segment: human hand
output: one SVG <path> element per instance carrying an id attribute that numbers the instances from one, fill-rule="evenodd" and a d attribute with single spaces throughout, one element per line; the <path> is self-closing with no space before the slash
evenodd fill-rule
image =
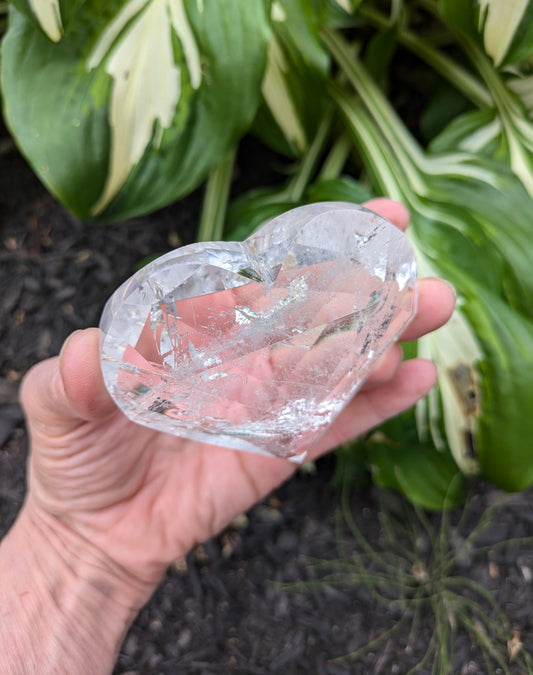
<path id="1" fill-rule="evenodd" d="M 98 329 L 90 329 L 73 334 L 65 343 L 60 356 L 36 365 L 24 378 L 21 395 L 31 440 L 26 501 L 17 521 L 0 546 L 0 673 L 111 672 L 118 648 L 134 616 L 151 595 L 169 563 L 188 552 L 192 546 L 221 530 L 230 520 L 272 490 L 295 471 L 295 465 L 283 459 L 241 452 L 179 438 L 134 424 L 116 407 L 105 387 L 100 369 Z M 396 343 L 387 351 L 362 388 L 317 443 L 310 456 L 318 456 L 411 406 L 433 386 L 436 376 L 434 364 L 418 359 L 403 363 L 401 349 Z M 445 323 L 453 311 L 454 293 L 448 285 L 434 278 L 418 281 L 418 311 L 400 338 L 413 340 Z M 389 200 L 374 200 L 366 205 L 404 230 L 409 216 L 403 207 Z"/>
<path id="2" fill-rule="evenodd" d="M 57 523 L 99 553 L 128 578 L 138 579 L 147 589 L 154 588 L 169 563 L 188 552 L 192 546 L 221 530 L 230 520 L 272 490 L 295 471 L 295 465 L 280 459 L 245 453 L 170 436 L 130 422 L 110 399 L 100 373 L 97 328 L 75 333 L 67 340 L 60 356 L 36 365 L 25 378 L 21 394 L 30 434 L 29 489 L 26 507 L 35 522 Z M 322 438 L 314 452 L 315 457 L 360 434 L 413 405 L 435 382 L 435 369 L 432 363 L 417 359 L 403 363 L 399 344 L 390 348 L 363 387 Z M 439 327 L 448 319 L 454 307 L 454 296 L 447 284 L 434 279 L 418 281 L 418 313 L 401 338 L 410 341 Z M 404 230 L 409 216 L 403 207 L 389 200 L 374 200 L 366 205 Z"/>

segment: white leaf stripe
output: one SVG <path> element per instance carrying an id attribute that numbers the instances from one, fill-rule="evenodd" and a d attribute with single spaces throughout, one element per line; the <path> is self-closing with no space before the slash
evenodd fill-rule
<path id="1" fill-rule="evenodd" d="M 262 93 L 270 111 L 289 143 L 302 151 L 306 148 L 307 144 L 306 134 L 300 121 L 293 102 L 290 89 L 285 78 L 289 67 L 281 47 L 273 35 L 269 44 L 267 66 L 262 86 Z"/>
<path id="2" fill-rule="evenodd" d="M 492 57 L 496 66 L 500 65 L 504 59 L 510 47 L 514 37 L 528 7 L 530 0 L 479 0 L 480 11 L 479 18 L 479 29 L 483 31 L 484 44 L 486 52 Z"/>
<path id="3" fill-rule="evenodd" d="M 287 15 L 285 10 L 279 2 L 273 1 L 271 9 L 271 17 L 272 21 L 277 22 L 283 22 L 287 20 Z"/>
<path id="4" fill-rule="evenodd" d="M 350 14 L 353 12 L 353 8 L 351 2 L 351 0 L 335 0 L 338 5 L 347 13 Z"/>
<path id="5" fill-rule="evenodd" d="M 199 51 L 183 5 L 183 0 L 132 0 L 117 15 L 113 21 L 102 34 L 87 61 L 87 67 L 91 69 L 100 66 L 106 59 L 105 70 L 113 79 L 110 96 L 108 117 L 111 129 L 110 161 L 106 183 L 102 194 L 92 210 L 93 214 L 101 213 L 121 188 L 133 168 L 140 160 L 153 137 L 154 129 L 158 129 L 160 138 L 163 130 L 171 126 L 181 95 L 181 69 L 175 62 L 172 38 L 172 29 L 176 33 L 181 43 L 192 87 L 196 89 L 201 85 L 201 65 Z"/>
<path id="6" fill-rule="evenodd" d="M 52 41 L 57 42 L 61 39 L 63 32 L 63 28 L 59 4 L 59 0 L 29 0 L 30 6 L 40 24 L 42 29 L 45 33 Z"/>
<path id="7" fill-rule="evenodd" d="M 138 14 L 147 4 L 150 0 L 130 0 L 117 14 L 113 20 L 105 29 L 98 40 L 87 60 L 87 67 L 90 70 L 99 66 L 109 52 L 115 41 L 134 16 Z"/>
<path id="8" fill-rule="evenodd" d="M 533 75 L 521 78 L 519 76 L 509 80 L 508 85 L 521 99 L 529 114 L 529 117 L 533 117 Z"/>
<path id="9" fill-rule="evenodd" d="M 459 146 L 461 149 L 472 154 L 477 153 L 482 153 L 485 148 L 496 139 L 497 140 L 502 132 L 502 127 L 501 120 L 496 116 L 493 121 L 485 125 L 478 128 L 460 141 Z"/>

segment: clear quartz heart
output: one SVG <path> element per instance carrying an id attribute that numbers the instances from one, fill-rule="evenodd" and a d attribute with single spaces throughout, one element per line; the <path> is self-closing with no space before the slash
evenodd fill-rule
<path id="1" fill-rule="evenodd" d="M 195 243 L 170 252 L 147 265 L 119 287 L 106 304 L 101 320 L 101 364 L 105 383 L 116 403 L 133 421 L 158 430 L 199 441 L 302 461 L 305 455 L 362 384 L 376 360 L 397 337 L 414 313 L 416 266 L 413 250 L 407 238 L 384 218 L 358 205 L 333 202 L 298 207 L 270 221 L 242 243 L 228 242 Z"/>

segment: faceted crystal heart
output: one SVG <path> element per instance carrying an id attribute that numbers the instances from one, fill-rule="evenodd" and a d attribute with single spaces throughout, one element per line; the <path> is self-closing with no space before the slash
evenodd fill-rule
<path id="1" fill-rule="evenodd" d="M 414 312 L 415 255 L 406 237 L 383 218 L 362 207 L 345 203 L 320 203 L 294 209 L 272 220 L 243 242 L 197 243 L 172 251 L 144 267 L 121 286 L 108 301 L 102 316 L 101 362 L 105 383 L 117 404 L 133 421 L 162 431 L 208 443 L 300 460 L 361 385 L 376 359 L 397 336 Z"/>

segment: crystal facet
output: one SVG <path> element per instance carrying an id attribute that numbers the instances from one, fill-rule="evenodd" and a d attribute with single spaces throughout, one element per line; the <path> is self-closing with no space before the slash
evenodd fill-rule
<path id="1" fill-rule="evenodd" d="M 224 242 L 197 243 L 172 251 L 144 267 L 121 286 L 108 301 L 102 316 L 101 364 L 105 382 L 116 403 L 135 422 L 159 430 L 203 442 L 300 460 L 364 381 L 377 357 L 394 341 L 414 313 L 416 266 L 414 253 L 406 237 L 385 219 L 360 206 L 336 202 L 314 204 L 294 209 L 270 221 L 242 243 Z"/>

